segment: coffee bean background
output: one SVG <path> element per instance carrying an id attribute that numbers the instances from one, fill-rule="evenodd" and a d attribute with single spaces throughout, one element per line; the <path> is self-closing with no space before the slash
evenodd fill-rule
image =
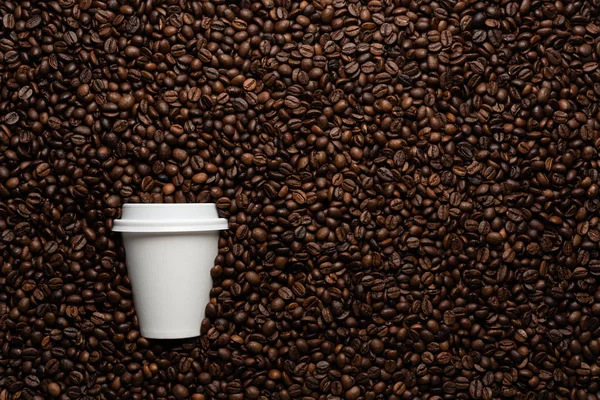
<path id="1" fill-rule="evenodd" d="M 1 0 L 0 17 L 0 399 L 277 399 L 596 399 L 600 388 L 600 204 L 599 193 L 600 1 L 590 1 L 269 0 L 211 1 L 185 0 Z M 213 276 L 214 284 L 201 338 L 177 341 L 155 341 L 140 337 L 120 238 L 110 230 L 126 202 L 214 202 L 231 227 L 221 235 Z"/>

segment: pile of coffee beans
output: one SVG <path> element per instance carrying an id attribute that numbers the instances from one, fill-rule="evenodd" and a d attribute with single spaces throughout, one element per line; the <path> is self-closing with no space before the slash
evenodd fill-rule
<path id="1" fill-rule="evenodd" d="M 220 399 L 303 400 L 446 399 L 597 399 L 600 388 L 600 105 L 600 1 L 524 0 L 483 1 L 449 0 L 1 0 L 0 5 L 0 399 Z M 153 341 L 140 336 L 120 238 L 110 230 L 124 203 L 214 202 L 231 227 L 221 235 L 211 298 L 200 338 L 177 341 Z"/>

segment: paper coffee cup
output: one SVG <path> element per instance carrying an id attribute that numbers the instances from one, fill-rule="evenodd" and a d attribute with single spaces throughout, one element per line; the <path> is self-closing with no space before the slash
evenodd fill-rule
<path id="1" fill-rule="evenodd" d="M 113 231 L 121 232 L 126 253 L 127 268 L 132 287 L 134 303 L 142 335 L 148 338 L 172 339 L 198 336 L 212 285 L 210 272 L 218 252 L 219 230 L 227 229 L 227 220 L 219 218 L 214 204 L 124 204 L 122 212 L 122 218 L 114 221 Z"/>

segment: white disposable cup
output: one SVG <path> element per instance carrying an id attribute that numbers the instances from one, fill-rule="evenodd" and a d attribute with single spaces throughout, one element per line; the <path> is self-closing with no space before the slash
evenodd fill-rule
<path id="1" fill-rule="evenodd" d="M 113 231 L 121 232 L 126 253 L 127 268 L 133 291 L 133 298 L 142 335 L 148 338 L 172 339 L 199 336 L 201 323 L 205 315 L 205 310 L 212 284 L 210 272 L 218 252 L 219 230 L 227 229 L 227 220 L 219 218 L 214 204 L 124 204 L 122 212 L 122 218 L 114 221 Z"/>

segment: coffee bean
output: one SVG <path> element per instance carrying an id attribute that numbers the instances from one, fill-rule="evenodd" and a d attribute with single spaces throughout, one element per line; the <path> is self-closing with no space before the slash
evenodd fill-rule
<path id="1" fill-rule="evenodd" d="M 258 242 L 265 242 L 267 238 L 267 232 L 265 229 L 261 228 L 256 228 L 252 230 L 252 238 Z"/>
<path id="2" fill-rule="evenodd" d="M 440 41 L 443 46 L 447 47 L 451 45 L 453 41 L 452 34 L 449 30 L 444 30 L 443 32 L 442 30 L 440 37 Z"/>
<path id="3" fill-rule="evenodd" d="M 11 112 L 7 114 L 6 114 L 4 118 L 4 122 L 9 125 L 13 125 L 17 123 L 19 120 L 19 115 L 15 112 Z"/>
<path id="4" fill-rule="evenodd" d="M 47 386 L 47 391 L 49 395 L 53 397 L 57 397 L 59 396 L 61 392 L 61 388 L 60 387 L 57 383 L 53 382 L 49 382 Z"/>
<path id="5" fill-rule="evenodd" d="M 26 20 L 25 27 L 28 29 L 33 29 L 39 26 L 42 21 L 41 17 L 40 15 L 36 15 Z"/>
<path id="6" fill-rule="evenodd" d="M 469 394 L 471 398 L 475 399 L 479 399 L 483 397 L 483 392 L 484 388 L 482 382 L 478 380 L 474 380 L 469 386 Z"/>
<path id="7" fill-rule="evenodd" d="M 2 19 L 3 25 L 6 29 L 13 29 L 15 26 L 15 18 L 13 14 L 5 14 Z"/>
<path id="8" fill-rule="evenodd" d="M 169 90 L 164 93 L 163 98 L 167 103 L 173 103 L 177 101 L 179 96 L 177 92 L 173 90 Z"/>
<path id="9" fill-rule="evenodd" d="M 112 54 L 116 53 L 118 49 L 118 45 L 116 40 L 112 37 L 107 39 L 104 43 L 104 51 L 108 54 Z"/>
<path id="10" fill-rule="evenodd" d="M 33 91 L 30 86 L 25 86 L 21 88 L 18 93 L 19 98 L 23 100 L 27 100 L 33 95 Z"/>
<path id="11" fill-rule="evenodd" d="M 600 33 L 592 5 L 516 3 L 421 3 L 245 1 L 234 6 L 220 2 L 132 2 L 60 0 L 53 2 L 0 2 L 3 70 L 0 109 L 0 347 L 7 362 L 0 364 L 0 398 L 93 398 L 234 398 L 465 398 L 528 397 L 596 398 L 599 310 L 596 276 L 600 275 L 597 166 Z M 126 202 L 212 202 L 232 229 L 221 232 L 210 300 L 200 339 L 169 343 L 141 338 L 120 238 L 109 230 Z"/>
<path id="12" fill-rule="evenodd" d="M 254 91 L 257 87 L 257 82 L 255 79 L 251 78 L 244 80 L 243 86 L 246 91 L 250 92 Z"/>
<path id="13" fill-rule="evenodd" d="M 180 384 L 178 384 L 174 386 L 173 391 L 173 395 L 178 399 L 184 399 L 189 397 L 189 393 L 188 389 L 184 386 Z"/>

